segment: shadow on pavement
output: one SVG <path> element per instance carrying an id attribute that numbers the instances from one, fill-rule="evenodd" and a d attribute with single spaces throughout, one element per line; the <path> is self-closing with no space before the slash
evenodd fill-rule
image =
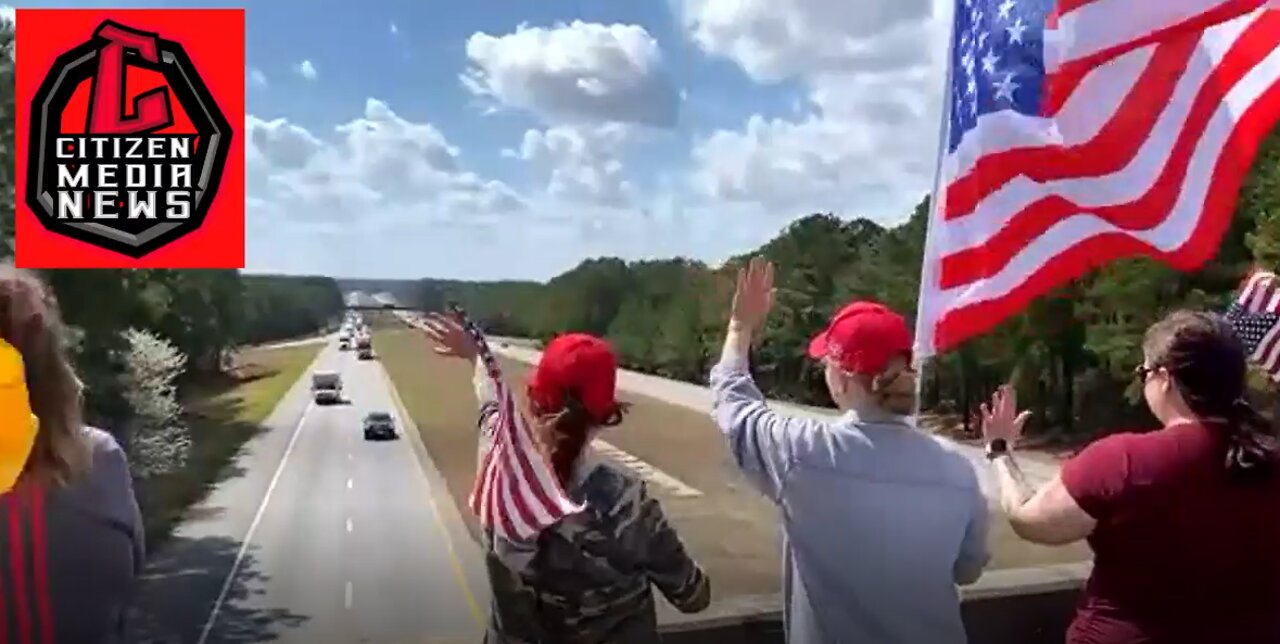
<path id="1" fill-rule="evenodd" d="M 127 642 L 142 644 L 184 644 L 197 642 L 239 550 L 239 541 L 221 537 L 190 538 L 174 537 L 161 552 L 148 563 L 130 615 Z M 220 609 L 209 642 L 242 643 L 272 641 L 288 629 L 297 627 L 310 618 L 282 608 L 261 608 L 247 606 L 257 597 L 263 595 L 267 576 L 258 571 L 256 559 L 251 548 L 242 560 L 235 578 Z"/>

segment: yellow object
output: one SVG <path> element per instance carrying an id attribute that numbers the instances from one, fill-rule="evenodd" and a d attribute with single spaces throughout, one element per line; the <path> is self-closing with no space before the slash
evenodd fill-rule
<path id="1" fill-rule="evenodd" d="M 39 420 L 32 412 L 22 356 L 13 346 L 0 339 L 0 493 L 8 492 L 13 487 L 24 468 L 34 444 Z"/>

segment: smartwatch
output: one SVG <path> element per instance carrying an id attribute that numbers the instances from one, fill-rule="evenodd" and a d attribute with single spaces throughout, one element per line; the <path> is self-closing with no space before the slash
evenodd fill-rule
<path id="1" fill-rule="evenodd" d="M 994 460 L 1001 456 L 1007 455 L 1009 452 L 1008 444 L 1006 440 L 1002 438 L 996 438 L 987 444 L 986 449 L 986 456 L 988 460 Z"/>

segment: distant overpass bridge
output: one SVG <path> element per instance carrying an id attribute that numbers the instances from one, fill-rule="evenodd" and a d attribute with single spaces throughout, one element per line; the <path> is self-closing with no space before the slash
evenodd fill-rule
<path id="1" fill-rule="evenodd" d="M 423 312 L 420 308 L 402 305 L 394 303 L 382 303 L 378 304 L 348 304 L 344 306 L 344 310 L 353 311 L 410 311 Z"/>

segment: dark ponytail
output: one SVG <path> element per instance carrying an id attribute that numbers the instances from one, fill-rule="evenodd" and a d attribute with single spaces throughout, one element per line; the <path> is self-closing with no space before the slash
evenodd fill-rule
<path id="1" fill-rule="evenodd" d="M 559 412 L 547 413 L 532 409 L 539 419 L 536 425 L 539 438 L 547 452 L 549 460 L 557 479 L 563 487 L 567 488 L 571 480 L 574 466 L 587 444 L 591 431 L 599 427 L 615 426 L 620 423 L 627 408 L 621 403 L 603 420 L 595 420 L 576 394 L 569 393 L 564 396 L 565 405 Z"/>
<path id="2" fill-rule="evenodd" d="M 1187 406 L 1204 422 L 1223 431 L 1226 444 L 1224 463 L 1230 477 L 1243 481 L 1256 481 L 1274 475 L 1280 457 L 1280 440 L 1272 423 L 1258 413 L 1246 399 L 1247 357 L 1243 344 L 1228 322 L 1218 315 L 1202 312 L 1176 311 L 1151 327 L 1144 342 L 1144 351 L 1150 364 L 1167 370 Z"/>
<path id="3" fill-rule="evenodd" d="M 1280 454 L 1280 442 L 1275 433 L 1273 424 L 1254 409 L 1243 396 L 1234 402 L 1227 417 L 1227 448 L 1225 464 L 1229 472 L 1242 479 L 1266 478 L 1272 474 L 1276 466 L 1277 454 Z"/>

